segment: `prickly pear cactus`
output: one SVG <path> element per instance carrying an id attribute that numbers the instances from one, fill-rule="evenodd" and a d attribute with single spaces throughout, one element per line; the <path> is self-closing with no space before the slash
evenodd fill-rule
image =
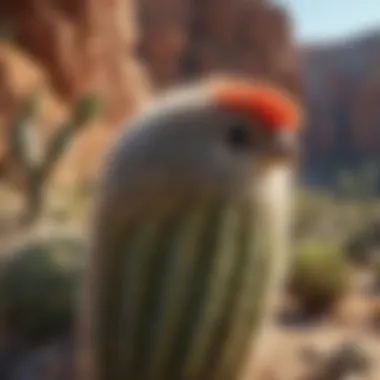
<path id="1" fill-rule="evenodd" d="M 84 246 L 78 238 L 67 236 L 53 236 L 44 238 L 39 238 L 29 241 L 14 251 L 10 259 L 1 266 L 0 277 L 0 290 L 1 320 L 2 326 L 7 331 L 31 342 L 43 340 L 53 335 L 58 334 L 70 327 L 75 306 L 75 298 L 81 271 L 81 263 L 83 255 Z"/>

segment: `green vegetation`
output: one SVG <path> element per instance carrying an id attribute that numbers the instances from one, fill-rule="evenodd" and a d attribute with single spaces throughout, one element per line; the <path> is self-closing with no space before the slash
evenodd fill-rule
<path id="1" fill-rule="evenodd" d="M 31 342 L 37 342 L 59 334 L 70 328 L 75 306 L 75 298 L 77 294 L 82 266 L 84 244 L 78 237 L 67 235 L 35 238 L 26 242 L 20 247 L 11 252 L 10 258 L 2 266 L 0 272 L 0 291 L 1 309 L 0 318 L 2 327 L 13 334 Z"/>
<path id="2" fill-rule="evenodd" d="M 22 179 L 20 187 L 20 180 L 17 187 L 22 194 L 25 200 L 24 211 L 19 221 L 21 226 L 29 226 L 39 218 L 43 207 L 45 186 L 61 158 L 63 157 L 69 144 L 73 141 L 78 132 L 98 116 L 101 106 L 98 98 L 92 94 L 85 94 L 79 98 L 74 106 L 68 119 L 56 131 L 48 142 L 43 152 L 37 152 L 37 158 L 34 152 L 36 147 L 33 137 L 36 133 L 35 128 L 36 119 L 42 105 L 38 94 L 32 94 L 26 101 L 13 123 L 10 145 L 10 155 L 9 160 L 14 171 L 18 172 Z M 10 177 L 6 176 L 2 178 L 5 181 L 13 181 Z"/>
<path id="3" fill-rule="evenodd" d="M 314 239 L 299 242 L 295 252 L 294 258 L 291 269 L 290 284 L 290 291 L 299 303 L 302 309 L 308 313 L 317 313 L 329 310 L 340 298 L 346 291 L 349 279 L 349 269 L 343 253 L 338 244 Z"/>
<path id="4" fill-rule="evenodd" d="M 293 266 L 290 280 L 290 290 L 305 312 L 311 313 L 327 311 L 335 304 L 346 290 L 347 283 L 351 280 L 349 273 L 349 268 L 365 268 L 379 273 L 378 277 L 380 282 L 380 249 L 380 202 L 373 192 L 375 174 L 372 167 L 366 167 L 361 172 L 361 176 L 357 177 L 345 172 L 340 179 L 342 193 L 309 191 L 303 190 L 297 195 L 296 224 L 294 242 L 295 249 Z"/>

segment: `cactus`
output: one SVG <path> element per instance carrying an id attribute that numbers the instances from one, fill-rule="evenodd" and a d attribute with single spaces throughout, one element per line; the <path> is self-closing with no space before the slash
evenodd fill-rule
<path id="1" fill-rule="evenodd" d="M 101 252 L 100 282 L 96 284 L 99 298 L 95 309 L 87 308 L 82 318 L 87 325 L 90 318 L 96 318 L 95 349 L 98 355 L 99 379 L 144 378 L 155 380 L 184 378 L 193 379 L 233 379 L 240 369 L 263 314 L 264 295 L 270 283 L 273 256 L 270 250 L 263 246 L 268 235 L 260 229 L 265 225 L 262 218 L 257 217 L 258 209 L 245 203 L 236 205 L 227 204 L 195 207 L 189 206 L 189 210 L 178 210 L 140 225 L 129 234 L 123 229 L 120 237 L 114 236 L 119 232 L 112 228 L 112 240 L 106 242 L 102 240 L 98 248 L 106 251 Z"/>
<path id="2" fill-rule="evenodd" d="M 81 240 L 73 236 L 68 235 L 35 238 L 25 242 L 19 247 L 13 251 L 11 256 L 2 266 L 0 272 L 0 288 L 1 310 L 0 317 L 3 329 L 29 342 L 38 342 L 65 331 L 70 327 L 72 317 L 75 306 L 75 299 L 82 267 L 82 262 L 84 246 Z"/>
<path id="3" fill-rule="evenodd" d="M 99 111 L 100 107 L 100 102 L 98 98 L 93 94 L 85 94 L 84 96 L 78 99 L 73 111 L 71 118 L 71 123 L 72 127 L 77 128 L 82 126 L 86 124 L 96 117 Z"/>
<path id="4" fill-rule="evenodd" d="M 26 202 L 25 210 L 20 219 L 21 226 L 29 225 L 37 219 L 41 212 L 43 204 L 43 193 L 46 182 L 51 175 L 58 162 L 63 156 L 67 146 L 81 129 L 98 115 L 100 108 L 100 101 L 94 94 L 86 94 L 78 98 L 70 116 L 63 124 L 53 135 L 44 150 L 42 158 L 37 158 L 31 152 L 36 144 L 31 141 L 30 134 L 41 106 L 40 98 L 38 93 L 33 93 L 26 101 L 19 114 L 13 122 L 12 131 L 10 142 L 10 157 L 7 161 L 11 161 L 13 166 L 21 173 L 23 183 L 21 189 L 24 194 Z"/>
<path id="5" fill-rule="evenodd" d="M 337 302 L 347 289 L 348 281 L 349 269 L 342 252 L 337 244 L 329 242 L 323 242 L 316 240 L 301 242 L 296 250 L 289 281 L 289 286 L 291 294 L 295 297 L 304 311 L 310 313 L 318 313 L 327 311 Z"/>
<path id="6" fill-rule="evenodd" d="M 69 119 L 64 124 L 53 136 L 47 147 L 44 161 L 39 169 L 41 179 L 44 180 L 50 175 L 58 161 L 62 156 L 69 143 L 73 140 L 74 136 L 87 124 L 97 117 L 101 107 L 99 99 L 94 94 L 85 94 L 77 100 Z"/>

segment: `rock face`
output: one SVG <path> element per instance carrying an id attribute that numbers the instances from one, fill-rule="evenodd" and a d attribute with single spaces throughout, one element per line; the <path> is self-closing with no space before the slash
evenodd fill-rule
<path id="1" fill-rule="evenodd" d="M 159 0 L 155 1 L 143 0 L 139 3 L 138 13 L 141 24 L 140 54 L 144 59 L 155 81 L 161 88 L 189 77 L 223 71 L 236 72 L 262 77 L 284 85 L 298 96 L 301 92 L 298 59 L 295 46 L 292 41 L 292 32 L 291 23 L 287 14 L 282 8 L 264 0 L 248 1 L 224 0 Z"/>
<path id="2" fill-rule="evenodd" d="M 380 158 L 380 114 L 379 110 L 380 96 L 380 32 L 372 32 L 357 38 L 325 46 L 311 46 L 302 49 L 302 63 L 309 114 L 309 124 L 306 135 L 306 142 L 309 167 L 320 172 L 329 167 L 333 169 L 343 166 L 353 167 L 364 161 L 373 161 L 378 162 Z"/>
<path id="3" fill-rule="evenodd" d="M 3 0 L 0 6 L 0 20 L 11 24 L 16 42 L 40 63 L 50 76 L 54 89 L 67 100 L 71 100 L 80 92 L 90 90 L 100 91 L 107 104 L 106 111 L 107 119 L 115 121 L 133 112 L 140 101 L 145 89 L 144 74 L 135 59 L 133 53 L 134 45 L 136 40 L 135 15 L 131 0 L 81 0 L 49 0 L 42 2 L 35 0 Z"/>

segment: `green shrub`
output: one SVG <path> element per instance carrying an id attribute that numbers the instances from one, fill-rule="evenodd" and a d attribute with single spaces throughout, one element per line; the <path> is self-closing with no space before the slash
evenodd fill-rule
<path id="1" fill-rule="evenodd" d="M 345 260 L 343 253 L 338 245 L 332 243 L 315 240 L 308 240 L 300 243 L 296 249 L 292 265 L 289 286 L 291 293 L 299 303 L 304 312 L 311 313 L 315 313 L 324 312 L 334 305 L 337 300 L 344 294 L 348 284 L 348 265 Z"/>
<path id="2" fill-rule="evenodd" d="M 53 236 L 42 238 L 37 238 L 27 242 L 13 252 L 10 259 L 3 264 L 0 273 L 0 290 L 1 320 L 2 326 L 7 331 L 29 341 L 36 341 L 43 340 L 65 331 L 70 327 L 75 306 L 75 302 L 81 271 L 84 246 L 81 240 L 72 236 Z"/>

